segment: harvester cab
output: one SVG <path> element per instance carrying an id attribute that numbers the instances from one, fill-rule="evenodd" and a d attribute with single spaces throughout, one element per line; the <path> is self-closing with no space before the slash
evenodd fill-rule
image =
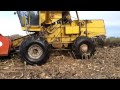
<path id="1" fill-rule="evenodd" d="M 56 22 L 59 22 L 59 20 L 62 20 L 63 23 L 69 21 L 71 19 L 70 16 L 70 12 L 68 11 L 17 11 L 18 16 L 20 20 L 21 25 L 22 27 L 30 25 L 33 26 L 41 26 L 53 24 Z"/>

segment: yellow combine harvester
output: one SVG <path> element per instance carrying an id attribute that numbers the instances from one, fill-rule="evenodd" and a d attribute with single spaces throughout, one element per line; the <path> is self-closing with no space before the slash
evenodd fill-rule
<path id="1" fill-rule="evenodd" d="M 20 46 L 20 55 L 23 61 L 24 60 L 28 62 L 26 63 L 32 64 L 36 64 L 40 65 L 44 63 L 47 59 L 51 50 L 51 49 L 58 50 L 69 50 L 73 51 L 74 55 L 78 58 L 84 58 L 87 56 L 89 56 L 89 58 L 94 54 L 95 50 L 95 41 L 98 40 L 102 40 L 105 38 L 106 32 L 104 22 L 103 20 L 80 20 L 79 17 L 77 10 L 76 13 L 78 20 L 76 20 L 72 21 L 69 11 L 17 11 L 18 16 L 21 24 L 22 30 L 30 32 L 34 32 L 34 33 L 27 36 L 18 40 L 14 40 L 13 43 L 13 47 L 17 45 Z M 17 44 L 20 43 L 17 41 L 22 41 L 22 43 L 21 44 Z"/>

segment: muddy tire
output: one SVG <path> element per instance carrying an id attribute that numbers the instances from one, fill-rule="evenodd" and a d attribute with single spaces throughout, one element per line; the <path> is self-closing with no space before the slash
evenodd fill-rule
<path id="1" fill-rule="evenodd" d="M 94 55 L 95 50 L 95 46 L 93 41 L 89 38 L 85 37 L 79 37 L 74 41 L 73 46 L 73 50 L 77 59 L 85 59 L 87 56 L 88 60 L 92 55 Z"/>
<path id="2" fill-rule="evenodd" d="M 21 43 L 20 50 L 20 55 L 21 59 L 25 61 L 29 64 L 33 65 L 37 64 L 35 65 L 40 65 L 46 62 L 49 56 L 49 45 L 47 41 L 42 38 L 38 37 L 31 36 L 33 37 L 29 37 Z"/>

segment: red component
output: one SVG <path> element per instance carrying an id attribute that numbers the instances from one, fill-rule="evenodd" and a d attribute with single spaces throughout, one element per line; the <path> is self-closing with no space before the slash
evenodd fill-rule
<path id="1" fill-rule="evenodd" d="M 11 48 L 12 43 L 11 45 L 11 40 L 5 37 L 0 34 L 0 56 L 8 56 Z"/>

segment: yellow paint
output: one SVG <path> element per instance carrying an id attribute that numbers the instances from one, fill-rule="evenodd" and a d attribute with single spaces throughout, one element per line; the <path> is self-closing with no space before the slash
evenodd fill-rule
<path id="1" fill-rule="evenodd" d="M 18 38 L 14 40 L 12 40 L 12 46 L 15 48 L 19 47 L 22 42 L 27 36 L 23 36 L 25 37 Z"/>
<path id="2" fill-rule="evenodd" d="M 50 24 L 55 22 L 62 18 L 62 11 L 48 11 L 50 12 L 44 11 L 40 11 L 39 18 L 40 25 L 36 26 L 30 26 L 22 27 L 22 30 L 26 31 L 35 32 L 42 31 L 43 29 L 47 32 L 49 32 L 43 36 L 40 37 L 44 37 L 50 44 L 54 44 L 54 46 L 58 44 L 62 47 L 62 46 L 64 43 L 66 47 L 68 43 L 72 43 L 77 37 L 82 36 L 86 36 L 85 32 L 87 29 L 88 33 L 87 31 L 88 34 L 88 37 L 94 37 L 102 35 L 106 36 L 106 32 L 105 27 L 104 20 L 89 20 L 87 24 L 86 25 L 86 20 L 80 20 L 80 28 L 79 30 L 78 20 L 73 20 L 71 24 L 56 24 L 54 25 L 50 28 L 43 28 L 43 26 L 41 26 L 41 23 Z M 48 14 L 46 17 L 46 13 Z M 53 15 L 53 17 L 50 16 Z"/>
<path id="3" fill-rule="evenodd" d="M 65 29 L 65 34 L 79 34 L 79 26 L 66 26 Z"/>

